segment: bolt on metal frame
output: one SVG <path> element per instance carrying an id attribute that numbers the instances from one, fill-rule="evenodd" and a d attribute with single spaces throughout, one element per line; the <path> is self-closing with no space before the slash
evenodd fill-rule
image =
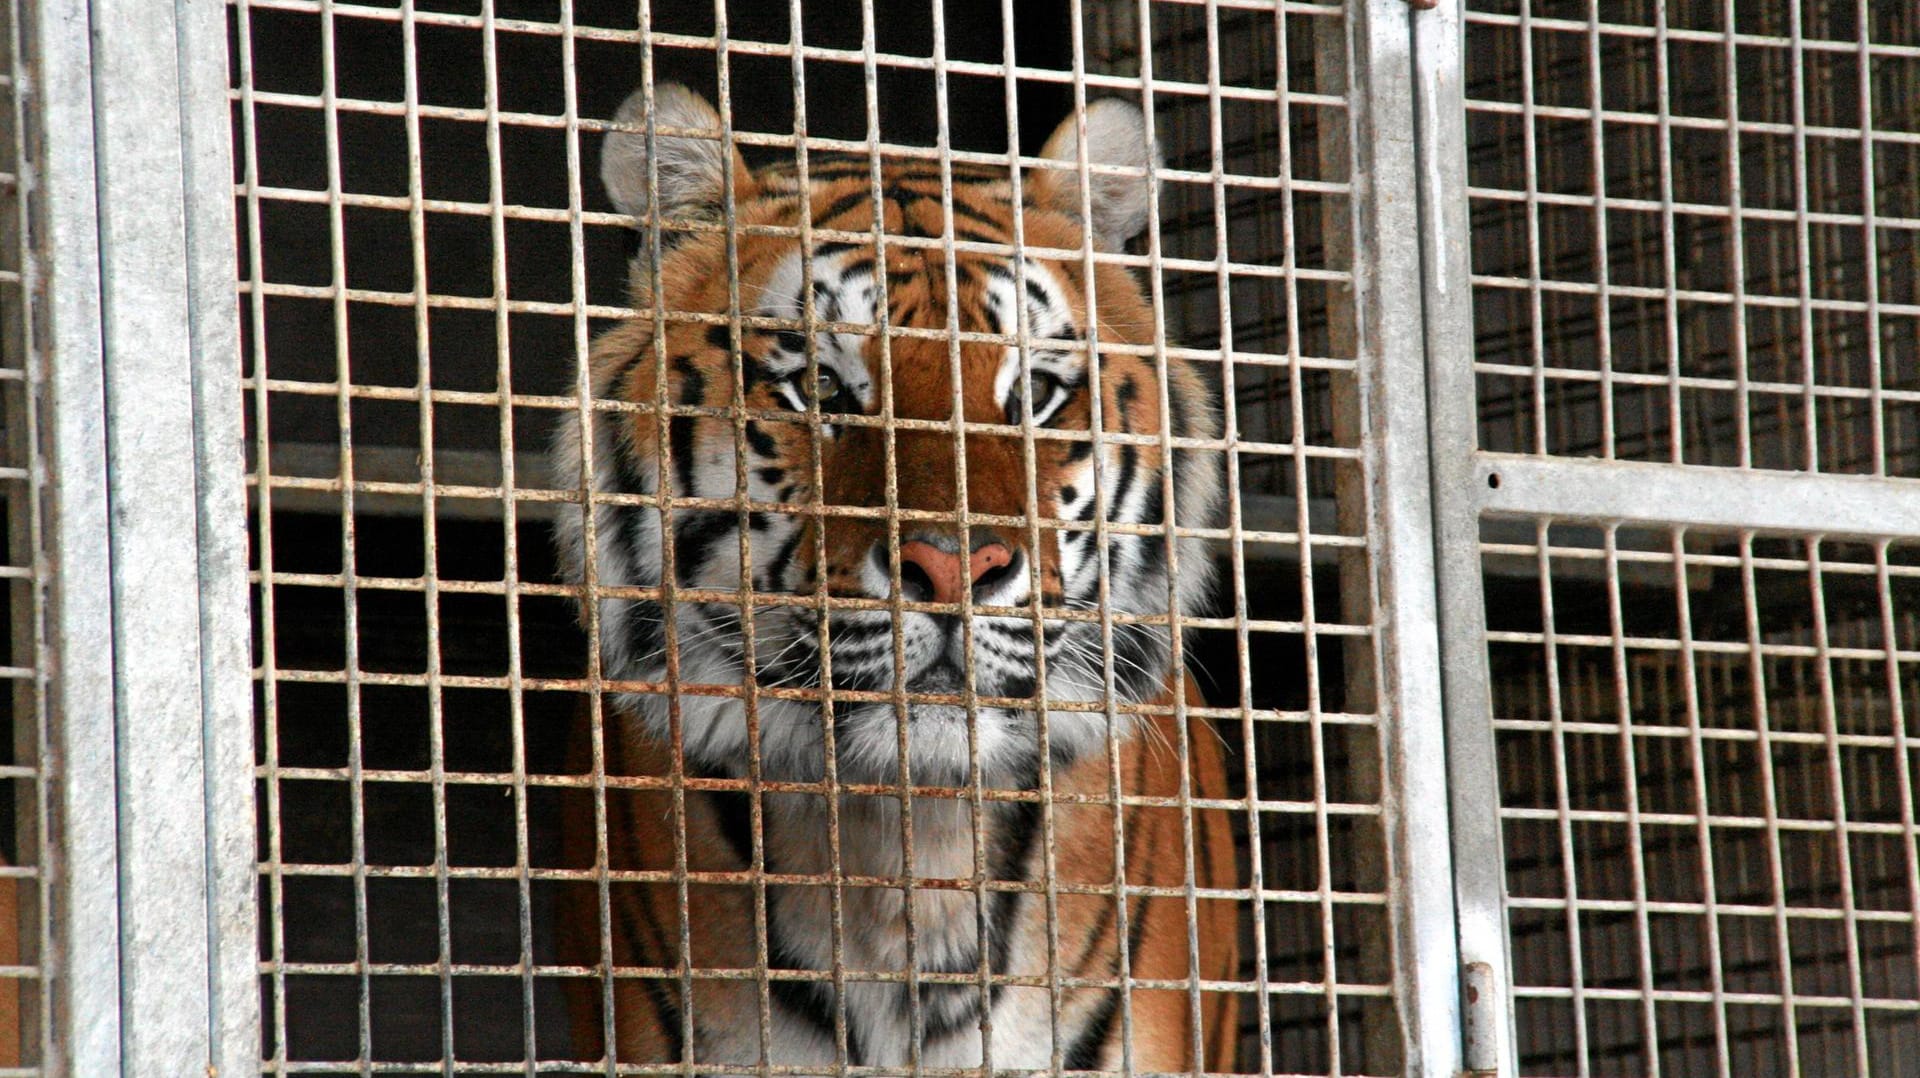
<path id="1" fill-rule="evenodd" d="M 1909 1063 L 1919 1030 L 1911 778 L 1912 549 L 1920 525 L 1920 487 L 1913 482 L 1915 209 L 1912 199 L 1920 28 L 1910 7 L 1805 0 L 1787 5 L 1467 2 L 1415 15 L 1421 98 L 1429 371 L 1461 959 L 1491 991 L 1467 1013 L 1467 1063 L 1490 1073 L 1895 1074 Z"/>

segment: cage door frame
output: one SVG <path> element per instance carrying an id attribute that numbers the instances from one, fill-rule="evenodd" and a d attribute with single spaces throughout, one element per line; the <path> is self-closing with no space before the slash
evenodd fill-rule
<path id="1" fill-rule="evenodd" d="M 1498 816 L 1497 767 L 1485 644 L 1485 609 L 1479 550 L 1480 491 L 1476 489 L 1477 397 L 1470 357 L 1474 346 L 1467 168 L 1463 0 L 1442 0 L 1411 14 L 1412 72 L 1419 177 L 1413 189 L 1418 206 L 1435 561 L 1447 779 L 1458 956 L 1462 974 L 1462 1066 L 1474 1075 L 1516 1074 L 1509 938 L 1506 930 L 1504 856 Z"/>
<path id="2" fill-rule="evenodd" d="M 1434 559 L 1435 543 L 1422 294 L 1421 207 L 1407 193 L 1418 186 L 1412 12 L 1406 0 L 1354 0 L 1348 5 L 1355 324 L 1365 386 L 1359 410 L 1370 472 L 1365 493 L 1377 613 L 1386 619 L 1376 663 L 1385 770 L 1380 788 L 1388 829 L 1390 907 L 1397 923 L 1394 983 L 1403 1034 L 1405 1074 L 1453 1077 L 1461 1068 L 1461 1017 L 1453 865 Z"/>
<path id="3" fill-rule="evenodd" d="M 1910 478 L 1572 456 L 1545 450 L 1518 454 L 1480 450 L 1472 275 L 1463 0 L 1438 0 L 1413 14 L 1421 228 L 1442 664 L 1444 680 L 1454 876 L 1462 968 L 1480 998 L 1464 1004 L 1466 1068 L 1475 1076 L 1518 1073 L 1511 942 L 1507 924 L 1507 861 L 1501 826 L 1501 789 L 1493 721 L 1480 525 L 1486 515 L 1534 523 L 1547 521 L 1788 535 L 1811 541 L 1920 539 L 1920 482 Z"/>

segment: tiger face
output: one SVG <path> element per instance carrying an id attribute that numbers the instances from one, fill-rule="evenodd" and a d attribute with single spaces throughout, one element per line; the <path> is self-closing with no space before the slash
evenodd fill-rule
<path id="1" fill-rule="evenodd" d="M 1129 270 L 1100 260 L 1089 272 L 1080 250 L 1117 251 L 1148 219 L 1151 140 L 1139 111 L 1119 101 L 1098 101 L 1085 112 L 1089 171 L 1026 168 L 1019 194 L 1006 170 L 953 163 L 949 207 L 936 160 L 882 159 L 877 187 L 868 158 L 811 154 L 804 186 L 792 161 L 753 169 L 723 151 L 713 108 L 682 86 L 657 87 L 651 155 L 643 94 L 629 98 L 603 151 L 602 178 L 616 206 L 645 226 L 653 212 L 683 228 L 644 232 L 631 266 L 633 307 L 668 311 L 663 328 L 645 313 L 601 336 L 590 357 L 594 396 L 625 405 L 596 411 L 587 439 L 576 415 L 564 420 L 551 454 L 559 486 L 627 496 L 563 514 L 557 535 L 566 573 L 602 587 L 694 593 L 602 596 L 597 613 L 604 676 L 630 682 L 681 684 L 867 692 L 824 704 L 804 693 L 754 694 L 762 775 L 810 781 L 825 777 L 827 723 L 841 780 L 897 782 L 903 743 L 914 783 L 1035 786 L 1044 755 L 1063 768 L 1105 743 L 1109 718 L 1089 710 L 1038 710 L 1043 669 L 1048 702 L 1103 700 L 1142 701 L 1165 694 L 1171 649 L 1167 611 L 1195 612 L 1210 591 L 1212 565 L 1200 539 L 1168 540 L 1163 525 L 1207 526 L 1222 495 L 1217 454 L 1171 444 L 1216 437 L 1217 423 L 1203 379 L 1185 363 L 1153 356 L 1153 312 Z M 746 774 L 751 740 L 744 696 L 691 691 L 677 698 L 687 764 L 726 776 Z M 655 738 L 669 737 L 673 716 L 664 692 L 620 692 L 621 711 Z M 1070 118 L 1044 147 L 1044 158 L 1078 164 L 1077 127 Z M 700 500 L 660 512 L 657 495 Z M 900 703 L 896 688 L 941 698 Z M 959 697 L 976 694 L 973 722 Z M 970 635 L 957 604 L 972 605 Z"/>

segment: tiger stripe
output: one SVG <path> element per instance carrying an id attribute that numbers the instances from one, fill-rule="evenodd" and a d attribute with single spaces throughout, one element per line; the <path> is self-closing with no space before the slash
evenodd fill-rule
<path id="1" fill-rule="evenodd" d="M 607 869 L 672 874 L 681 856 L 693 877 L 683 884 L 610 878 L 605 926 L 596 890 L 577 892 L 562 919 L 565 954 L 611 978 L 612 1015 L 601 1010 L 605 983 L 575 984 L 574 1017 L 581 1051 L 625 1063 L 697 1062 L 750 1071 L 759 1065 L 968 1066 L 1166 1071 L 1231 1070 L 1240 995 L 1197 988 L 1237 973 L 1237 919 L 1232 901 L 1140 892 L 1237 887 L 1232 830 L 1202 810 L 1107 801 L 1115 785 L 1125 797 L 1229 796 L 1224 747 L 1206 722 L 1039 706 L 1102 700 L 1172 703 L 1172 637 L 1167 625 L 1125 621 L 973 615 L 970 652 L 952 614 L 775 606 L 653 601 L 617 594 L 597 597 L 602 676 L 617 680 L 864 690 L 979 695 L 1011 706 L 905 705 L 850 703 L 758 696 L 756 743 L 737 697 L 612 691 L 604 741 L 608 776 L 746 778 L 752 751 L 761 777 L 819 782 L 831 768 L 842 782 L 952 786 L 949 797 L 802 794 L 763 793 L 758 834 L 748 793 L 611 786 L 606 793 Z M 1012 252 L 1016 233 L 1034 250 L 1115 249 L 1143 228 L 1152 202 L 1145 177 L 1098 172 L 1081 185 L 1072 171 L 1028 169 L 1019 203 L 1003 169 L 922 161 L 857 157 L 812 154 L 804 186 L 791 160 L 752 169 L 714 141 L 685 136 L 647 140 L 637 94 L 603 149 L 602 177 L 616 206 L 641 221 L 665 217 L 658 243 L 636 242 L 629 272 L 637 305 L 726 315 L 736 287 L 743 316 L 790 321 L 787 328 L 630 319 L 597 338 L 589 360 L 595 397 L 651 405 L 659 398 L 698 411 L 667 416 L 650 407 L 563 420 L 551 454 L 558 485 L 584 486 L 580 457 L 591 454 L 596 492 L 738 500 L 739 510 L 596 503 L 560 516 L 555 538 L 566 575 L 615 587 L 659 588 L 670 542 L 677 587 L 947 602 L 966 588 L 975 607 L 1081 609 L 1150 616 L 1201 610 L 1212 594 L 1213 563 L 1203 540 L 1167 538 L 1052 526 L 1009 528 L 941 523 L 962 505 L 979 517 L 1154 524 L 1214 521 L 1223 490 L 1219 454 L 1159 445 L 940 430 L 950 420 L 1077 431 L 1208 437 L 1218 433 L 1212 391 L 1190 363 L 1094 349 L 1089 342 L 1152 343 L 1155 312 L 1125 267 Z M 1147 165 L 1151 139 L 1131 106 L 1099 101 L 1081 117 L 1094 163 Z M 790 234 L 803 215 L 815 231 L 997 244 L 1004 254 L 834 241 L 803 251 Z M 680 86 L 656 87 L 661 122 L 683 129 L 718 128 L 711 106 Z M 569 863 L 600 864 L 590 799 L 568 809 Z M 879 326 L 1028 336 L 1030 349 L 910 334 L 880 340 Z M 978 800 L 968 790 L 1039 791 L 1044 773 L 1063 802 Z M 934 515 L 894 522 L 830 510 L 890 504 Z M 931 426 L 891 430 L 835 418 L 884 411 Z M 673 220 L 718 221 L 730 193 L 735 234 L 673 228 Z M 1044 158 L 1077 161 L 1072 121 L 1049 139 Z M 781 882 L 757 886 L 698 877 L 759 869 Z M 755 413 L 737 422 L 724 411 L 738 398 Z M 778 507 L 815 503 L 830 511 L 797 515 Z M 869 883 L 906 875 L 919 887 Z"/>

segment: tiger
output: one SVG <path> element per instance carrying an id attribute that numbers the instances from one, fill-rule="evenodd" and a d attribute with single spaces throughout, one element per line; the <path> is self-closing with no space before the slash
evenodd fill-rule
<path id="1" fill-rule="evenodd" d="M 1225 743 L 1201 717 L 1174 718 L 1174 690 L 1201 707 L 1192 677 L 1175 677 L 1169 611 L 1202 612 L 1216 584 L 1205 538 L 1094 524 L 1207 526 L 1224 499 L 1219 451 L 1163 441 L 1218 439 L 1220 422 L 1200 371 L 1153 348 L 1154 311 L 1130 268 L 1083 252 L 1117 253 L 1147 226 L 1157 152 L 1141 110 L 1119 99 L 1098 100 L 1061 124 L 1017 182 L 1010 169 L 903 155 L 812 154 L 749 168 L 706 98 L 667 83 L 626 99 L 602 143 L 601 178 L 612 205 L 632 221 L 631 316 L 591 344 L 585 391 L 610 406 L 563 418 L 550 448 L 556 487 L 579 492 L 555 527 L 564 578 L 602 588 L 581 601 L 606 685 L 605 900 L 584 898 L 562 927 L 599 979 L 577 979 L 572 1018 L 586 1058 L 718 1066 L 928 1066 L 1198 1073 L 1231 1069 L 1236 1038 L 1237 919 L 1231 900 L 1190 895 L 1235 887 L 1235 843 L 1223 815 L 1181 806 L 1230 795 Z M 859 793 L 744 792 L 742 785 L 673 791 L 616 777 L 867 784 Z M 580 814 L 565 829 L 581 859 L 597 857 L 596 820 Z M 738 882 L 756 869 L 772 877 L 831 876 L 840 885 Z M 709 500 L 660 513 L 658 495 Z M 821 703 L 823 667 L 832 690 L 865 697 Z M 1105 610 L 1150 620 L 1064 616 Z M 654 319 L 654 307 L 710 317 Z M 815 599 L 868 600 L 855 610 Z M 1108 697 L 1135 710 L 1085 706 Z"/>

